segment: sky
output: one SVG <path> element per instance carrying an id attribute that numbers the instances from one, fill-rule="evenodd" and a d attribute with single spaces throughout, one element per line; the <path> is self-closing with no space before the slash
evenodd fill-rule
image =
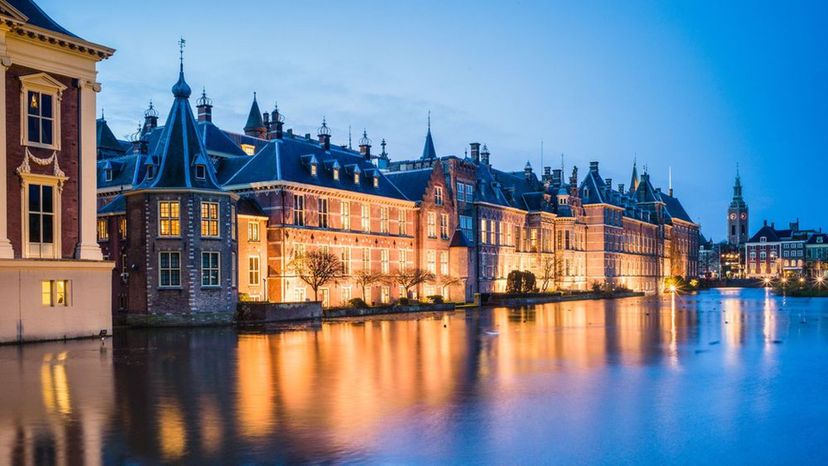
<path id="1" fill-rule="evenodd" d="M 226 130 L 241 132 L 255 91 L 262 110 L 271 110 L 275 101 L 296 133 L 315 133 L 325 115 L 335 143 L 346 144 L 350 124 L 355 144 L 364 128 L 376 145 L 385 137 L 391 159 L 411 159 L 421 155 L 429 109 L 438 155 L 462 155 L 469 142 L 487 143 L 495 167 L 520 171 L 528 160 L 539 173 L 541 164 L 560 166 L 562 153 L 567 172 L 576 164 L 583 174 L 592 160 L 600 161 L 601 175 L 629 185 L 633 159 L 647 168 L 654 183 L 666 189 L 671 168 L 674 191 L 706 237 L 724 240 L 727 210 L 738 163 L 755 233 L 764 218 L 781 225 L 799 217 L 803 228 L 828 227 L 826 171 L 828 160 L 828 5 L 817 2 L 594 1 L 401 2 L 375 1 L 165 1 L 85 0 L 66 9 L 64 0 L 38 0 L 41 7 L 64 27 L 85 39 L 118 49 L 113 57 L 99 64 L 99 108 L 118 137 L 134 132 L 151 98 L 164 118 L 173 100 L 169 89 L 177 77 L 179 36 L 186 38 L 185 74 L 193 90 L 205 89 L 214 102 L 214 122 Z"/>

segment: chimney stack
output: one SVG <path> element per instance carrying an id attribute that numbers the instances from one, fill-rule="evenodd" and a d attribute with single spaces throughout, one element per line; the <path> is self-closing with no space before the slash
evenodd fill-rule
<path id="1" fill-rule="evenodd" d="M 480 143 L 472 142 L 474 143 L 470 143 L 471 156 L 472 160 L 476 163 L 480 163 Z"/>
<path id="2" fill-rule="evenodd" d="M 551 181 L 553 186 L 558 187 L 563 184 L 562 175 L 562 170 L 560 169 L 556 169 L 552 171 L 551 177 Z"/>
<path id="3" fill-rule="evenodd" d="M 589 166 L 590 168 L 590 172 L 595 173 L 599 172 L 598 171 L 599 162 L 597 161 L 591 161 Z"/>
<path id="4" fill-rule="evenodd" d="M 486 165 L 490 165 L 490 153 L 486 145 L 484 144 L 480 153 L 481 161 L 482 164 Z"/>
<path id="5" fill-rule="evenodd" d="M 278 139 L 276 140 L 281 140 L 283 136 L 284 115 L 281 114 L 278 109 L 278 105 L 276 104 L 273 111 L 271 113 L 271 120 L 270 131 L 268 137 L 271 140 Z"/>
<path id="6" fill-rule="evenodd" d="M 150 101 L 148 109 L 144 113 L 145 121 L 143 127 L 143 135 L 149 132 L 158 127 L 158 119 L 159 115 L 157 110 L 154 107 L 152 101 Z"/>

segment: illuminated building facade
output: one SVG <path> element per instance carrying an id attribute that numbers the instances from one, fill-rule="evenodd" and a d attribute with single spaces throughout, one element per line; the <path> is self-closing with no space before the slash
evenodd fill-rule
<path id="1" fill-rule="evenodd" d="M 111 262 L 104 261 L 95 237 L 95 121 L 96 94 L 101 90 L 97 79 L 97 63 L 111 56 L 114 50 L 82 39 L 60 26 L 30 0 L 11 0 L 0 3 L 0 105 L 4 110 L 0 115 L 0 291 L 4 301 L 0 309 L 0 343 L 91 336 L 112 330 L 109 308 Z"/>
<path id="2" fill-rule="evenodd" d="M 810 239 L 818 237 L 819 233 L 813 230 L 801 230 L 798 221 L 791 222 L 788 229 L 776 229 L 775 224 L 764 222 L 762 227 L 746 243 L 744 253 L 746 260 L 745 272 L 747 278 L 771 278 L 783 276 L 800 276 L 804 274 L 806 267 L 806 245 Z"/>

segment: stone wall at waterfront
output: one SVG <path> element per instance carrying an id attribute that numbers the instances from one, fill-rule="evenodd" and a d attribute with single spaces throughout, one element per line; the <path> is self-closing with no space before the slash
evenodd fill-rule
<path id="1" fill-rule="evenodd" d="M 282 303 L 242 302 L 237 304 L 236 321 L 241 323 L 248 322 L 275 322 L 318 319 L 322 317 L 322 309 L 321 302 Z"/>

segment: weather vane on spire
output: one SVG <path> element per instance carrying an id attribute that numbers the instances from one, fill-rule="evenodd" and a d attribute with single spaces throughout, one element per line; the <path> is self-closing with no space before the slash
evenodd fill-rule
<path id="1" fill-rule="evenodd" d="M 186 40 L 182 37 L 181 36 L 178 42 L 180 51 L 180 65 L 183 71 L 183 58 L 184 48 L 186 44 Z"/>

